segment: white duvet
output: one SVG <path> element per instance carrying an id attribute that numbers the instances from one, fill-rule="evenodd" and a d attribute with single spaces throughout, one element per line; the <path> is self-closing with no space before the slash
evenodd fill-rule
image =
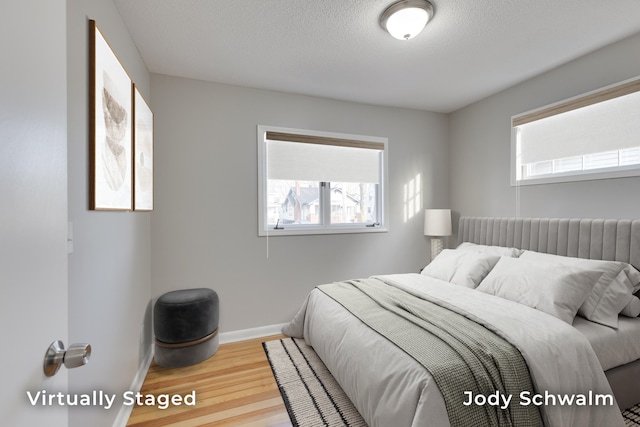
<path id="1" fill-rule="evenodd" d="M 515 395 L 510 398 L 522 404 L 548 403 L 540 406 L 543 422 L 549 427 L 624 426 L 624 422 L 598 359 L 584 336 L 570 325 L 540 311 L 484 293 L 417 274 L 400 274 L 375 277 L 424 299 L 437 300 L 450 309 L 463 313 L 502 336 L 519 349 L 526 361 L 531 372 L 536 395 Z M 320 291 L 313 290 L 291 323 L 282 330 L 286 335 L 297 337 L 303 337 L 315 350 L 371 427 L 392 427 L 449 426 L 443 398 L 431 375 L 411 357 L 357 319 L 340 305 Z"/>

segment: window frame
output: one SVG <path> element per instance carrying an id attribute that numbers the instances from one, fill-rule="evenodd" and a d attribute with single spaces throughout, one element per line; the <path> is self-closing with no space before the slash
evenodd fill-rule
<path id="1" fill-rule="evenodd" d="M 315 235 L 389 232 L 388 210 L 388 138 L 321 131 L 298 129 L 272 126 L 268 125 L 257 125 L 258 167 L 258 236 L 263 237 L 302 235 Z M 383 144 L 382 159 L 380 166 L 380 180 L 377 191 L 377 201 L 378 221 L 374 225 L 367 223 L 345 223 L 333 224 L 329 223 L 313 224 L 287 224 L 286 227 L 275 229 L 273 225 L 267 224 L 268 218 L 267 168 L 266 139 L 266 132 L 292 134 L 331 139 L 351 140 L 355 142 Z M 320 189 L 319 200 L 324 219 L 331 217 L 331 186 L 319 182 Z"/>
<path id="2" fill-rule="evenodd" d="M 548 105 L 516 115 L 511 117 L 511 130 L 510 183 L 511 187 L 557 183 L 631 177 L 640 176 L 640 164 L 591 169 L 584 169 L 558 173 L 547 174 L 536 177 L 518 179 L 520 171 L 518 162 L 519 152 L 517 126 L 588 106 L 593 105 L 640 91 L 640 77 L 630 79 Z M 554 161 L 563 159 L 554 159 Z"/>

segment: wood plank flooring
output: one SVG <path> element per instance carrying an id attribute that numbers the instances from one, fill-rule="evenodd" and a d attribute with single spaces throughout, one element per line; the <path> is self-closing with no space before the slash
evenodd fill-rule
<path id="1" fill-rule="evenodd" d="M 285 337 L 278 335 L 246 341 L 221 345 L 215 355 L 209 359 L 196 365 L 182 368 L 164 368 L 152 362 L 140 392 L 143 396 L 167 394 L 184 396 L 196 390 L 196 406 L 170 406 L 166 409 L 160 409 L 156 406 L 135 406 L 127 424 L 128 427 L 143 427 L 176 426 L 183 427 L 214 426 L 290 427 L 291 423 L 261 343 L 270 340 Z"/>

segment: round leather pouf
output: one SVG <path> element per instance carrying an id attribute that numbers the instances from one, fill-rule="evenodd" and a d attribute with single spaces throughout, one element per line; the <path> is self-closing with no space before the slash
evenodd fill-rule
<path id="1" fill-rule="evenodd" d="M 156 301 L 154 308 L 154 330 L 156 338 L 165 343 L 181 343 L 199 339 L 208 335 L 218 327 L 219 317 L 219 300 L 216 292 L 207 288 L 198 288 L 167 292 Z"/>
<path id="2" fill-rule="evenodd" d="M 167 367 L 178 367 L 192 365 L 208 358 L 214 354 L 218 348 L 219 339 L 217 332 L 219 317 L 219 300 L 216 292 L 207 288 L 197 288 L 169 292 L 159 297 L 154 306 L 154 330 L 156 337 L 154 358 L 159 365 Z"/>

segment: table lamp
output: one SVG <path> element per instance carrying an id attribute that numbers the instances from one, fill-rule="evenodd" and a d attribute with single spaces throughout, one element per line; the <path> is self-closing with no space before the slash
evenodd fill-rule
<path id="1" fill-rule="evenodd" d="M 424 226 L 424 235 L 431 237 L 431 258 L 432 260 L 443 250 L 443 241 L 440 237 L 449 236 L 452 234 L 451 215 L 451 209 L 425 209 Z"/>

